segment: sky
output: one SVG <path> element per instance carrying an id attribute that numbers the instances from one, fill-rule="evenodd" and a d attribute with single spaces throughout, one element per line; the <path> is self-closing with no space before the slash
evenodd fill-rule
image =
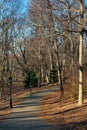
<path id="1" fill-rule="evenodd" d="M 24 13 L 26 10 L 26 8 L 28 4 L 29 0 L 22 0 L 23 3 L 22 10 Z"/>
<path id="2" fill-rule="evenodd" d="M 87 0 L 85 0 L 85 4 L 87 5 Z"/>

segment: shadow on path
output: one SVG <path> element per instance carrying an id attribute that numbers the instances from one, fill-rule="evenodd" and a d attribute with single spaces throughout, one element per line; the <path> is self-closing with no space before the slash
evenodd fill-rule
<path id="1" fill-rule="evenodd" d="M 36 93 L 31 97 L 29 97 L 24 100 L 18 105 L 15 107 L 11 113 L 7 118 L 1 125 L 0 123 L 0 130 L 48 130 L 52 129 L 53 125 L 51 124 L 49 124 L 43 120 L 40 120 L 38 117 L 39 113 L 41 112 L 39 108 L 41 101 L 40 101 L 42 97 L 46 94 L 51 92 L 56 91 L 59 89 L 57 88 L 53 87 L 55 88 L 50 88 L 50 90 L 42 90 L 41 92 L 37 93 Z"/>

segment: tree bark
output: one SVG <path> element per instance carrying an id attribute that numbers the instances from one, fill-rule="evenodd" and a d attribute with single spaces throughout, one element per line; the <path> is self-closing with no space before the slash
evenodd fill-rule
<path id="1" fill-rule="evenodd" d="M 79 28 L 81 29 L 80 36 L 79 50 L 79 88 L 78 101 L 78 105 L 82 105 L 83 101 L 83 29 L 84 27 Z M 80 9 L 81 15 L 79 19 L 79 23 L 80 23 L 84 26 L 82 22 L 83 18 L 84 20 L 84 0 L 83 1 L 81 0 L 80 1 Z"/>
<path id="2" fill-rule="evenodd" d="M 82 52 L 83 54 L 83 39 L 82 34 L 80 34 L 80 38 L 79 51 L 79 92 L 78 99 L 78 103 L 80 106 L 83 102 L 83 60 L 82 56 L 83 58 Z"/>

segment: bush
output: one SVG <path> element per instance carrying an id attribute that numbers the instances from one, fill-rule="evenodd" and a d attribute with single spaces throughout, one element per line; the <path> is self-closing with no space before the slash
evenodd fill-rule
<path id="1" fill-rule="evenodd" d="M 38 86 L 38 80 L 36 76 L 36 73 L 35 72 L 31 70 L 31 71 L 28 72 L 26 77 L 24 81 L 24 86 L 27 90 L 27 88 L 36 87 Z"/>

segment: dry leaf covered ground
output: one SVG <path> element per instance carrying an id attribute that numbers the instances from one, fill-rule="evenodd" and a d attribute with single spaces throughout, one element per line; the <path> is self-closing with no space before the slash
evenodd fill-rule
<path id="1" fill-rule="evenodd" d="M 87 130 L 87 86 L 86 88 L 87 84 L 87 81 L 84 77 L 83 81 L 84 79 L 84 87 L 85 85 L 84 92 L 84 102 L 82 106 L 78 106 L 77 100 L 78 96 L 78 90 L 77 92 L 78 89 L 76 85 L 73 88 L 71 83 L 69 80 L 68 83 L 64 84 L 65 91 L 64 95 L 65 95 L 60 101 L 59 97 L 59 91 L 51 93 L 49 96 L 49 94 L 45 96 L 42 100 L 42 103 L 40 108 L 42 111 L 41 115 L 40 113 L 40 118 L 43 119 L 47 120 L 48 122 L 56 124 L 55 125 L 54 130 Z M 87 77 L 87 73 L 85 73 L 85 77 Z"/>

